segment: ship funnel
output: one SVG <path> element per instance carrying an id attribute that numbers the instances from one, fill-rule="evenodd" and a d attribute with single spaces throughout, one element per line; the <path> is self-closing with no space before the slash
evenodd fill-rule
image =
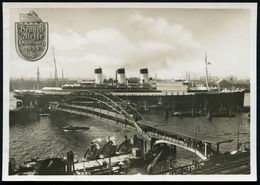
<path id="1" fill-rule="evenodd" d="M 140 83 L 143 84 L 148 84 L 149 82 L 149 78 L 148 69 L 146 68 L 142 68 L 144 69 L 140 69 Z"/>
<path id="2" fill-rule="evenodd" d="M 94 70 L 95 76 L 95 84 L 102 84 L 103 83 L 102 68 L 97 68 Z"/>
<path id="3" fill-rule="evenodd" d="M 121 68 L 117 70 L 117 79 L 119 84 L 126 84 L 126 82 L 125 69 L 123 68 Z"/>

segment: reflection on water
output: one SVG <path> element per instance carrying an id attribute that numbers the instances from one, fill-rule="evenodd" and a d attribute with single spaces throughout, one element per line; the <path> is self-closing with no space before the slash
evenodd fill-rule
<path id="1" fill-rule="evenodd" d="M 10 157 L 14 157 L 17 161 L 21 162 L 31 158 L 36 157 L 44 158 L 53 156 L 57 157 L 61 157 L 65 156 L 66 152 L 71 151 L 75 152 L 75 157 L 79 159 L 84 155 L 84 153 L 92 140 L 95 139 L 100 138 L 102 144 L 107 136 L 116 137 L 118 145 L 123 140 L 125 135 L 133 137 L 134 133 L 130 133 L 130 132 L 120 128 L 114 128 L 109 125 L 106 125 L 105 122 L 91 118 L 78 118 L 68 119 L 52 120 L 48 117 L 40 117 L 39 121 L 34 121 L 23 123 L 16 123 L 10 125 Z M 87 126 L 91 129 L 82 131 L 65 132 L 62 128 L 68 125 Z"/>

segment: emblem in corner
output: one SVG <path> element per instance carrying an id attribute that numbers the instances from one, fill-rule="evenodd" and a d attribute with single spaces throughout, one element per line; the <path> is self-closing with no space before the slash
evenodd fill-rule
<path id="1" fill-rule="evenodd" d="M 36 12 L 32 10 L 27 14 L 20 14 L 20 22 L 16 22 L 15 25 L 15 40 L 16 50 L 19 56 L 23 59 L 29 61 L 36 61 L 41 59 L 46 53 L 48 49 L 48 24 L 47 22 L 43 22 L 36 13 Z"/>

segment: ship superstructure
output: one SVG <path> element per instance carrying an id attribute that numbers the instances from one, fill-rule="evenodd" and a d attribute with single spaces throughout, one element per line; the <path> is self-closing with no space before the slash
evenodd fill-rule
<path id="1" fill-rule="evenodd" d="M 103 78 L 102 68 L 98 68 L 94 69 L 94 73 L 95 79 L 93 80 L 84 80 L 77 83 L 67 84 L 62 85 L 62 87 L 61 87 L 63 91 L 68 91 L 85 90 L 83 89 L 100 91 L 115 92 L 162 92 L 158 90 L 157 90 L 155 86 L 156 81 L 150 80 L 148 70 L 147 68 L 140 69 L 140 79 L 138 78 L 127 78 L 125 72 L 125 68 L 120 68 L 116 70 L 116 78 L 115 80 L 111 78 L 107 80 Z"/>

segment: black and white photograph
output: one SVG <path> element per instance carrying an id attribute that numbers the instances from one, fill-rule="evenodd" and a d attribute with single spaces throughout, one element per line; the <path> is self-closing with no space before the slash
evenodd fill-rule
<path id="1" fill-rule="evenodd" d="M 83 181 L 125 181 L 192 181 L 256 181 L 256 35 L 257 3 L 3 3 L 3 10 L 3 65 L 4 69 L 3 134 L 3 154 L 2 181 L 44 181 L 48 180 Z"/>

